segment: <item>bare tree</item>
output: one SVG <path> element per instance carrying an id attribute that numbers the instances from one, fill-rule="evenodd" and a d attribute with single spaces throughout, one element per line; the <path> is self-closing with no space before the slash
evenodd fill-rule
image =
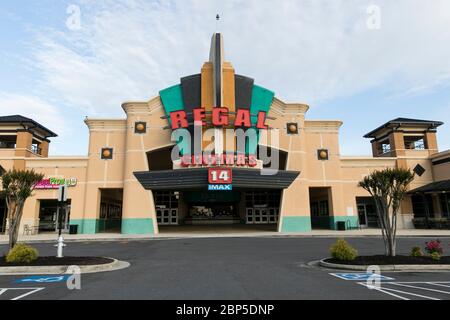
<path id="1" fill-rule="evenodd" d="M 44 175 L 31 170 L 18 170 L 14 169 L 6 172 L 1 176 L 2 184 L 2 189 L 1 193 L 5 196 L 8 210 L 7 209 L 7 214 L 9 234 L 9 246 L 11 250 L 17 242 L 18 234 L 24 206 L 26 199 L 31 196 L 36 184 L 43 179 Z"/>
<path id="2" fill-rule="evenodd" d="M 385 246 L 385 252 L 387 256 L 396 256 L 397 215 L 404 197 L 407 191 L 408 185 L 414 180 L 414 175 L 410 170 L 399 168 L 392 169 L 388 168 L 383 170 L 373 172 L 362 180 L 358 185 L 368 191 L 375 201 L 376 209 L 379 221 L 382 231 L 383 238 Z"/>

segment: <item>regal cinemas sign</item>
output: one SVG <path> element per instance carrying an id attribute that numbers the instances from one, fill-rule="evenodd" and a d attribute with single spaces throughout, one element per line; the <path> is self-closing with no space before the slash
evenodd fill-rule
<path id="1" fill-rule="evenodd" d="M 257 146 L 257 139 L 256 130 L 263 129 L 269 129 L 266 123 L 266 112 L 261 111 L 254 115 L 251 114 L 250 110 L 241 109 L 231 113 L 227 107 L 216 107 L 209 111 L 204 108 L 195 108 L 188 114 L 185 110 L 170 112 L 170 125 L 172 130 L 187 129 L 194 126 L 194 136 L 199 135 L 201 141 L 205 141 L 205 136 L 209 135 L 202 130 L 209 127 L 212 133 L 209 136 L 214 138 L 213 148 L 215 153 L 202 151 L 199 147 L 197 152 L 185 152 L 181 157 L 180 165 L 183 167 L 208 166 L 217 166 L 221 165 L 232 166 L 240 166 L 257 167 L 257 156 L 245 148 L 246 141 Z M 235 146 L 235 136 L 237 145 L 242 145 L 241 152 L 235 152 L 235 149 L 225 148 L 230 151 L 227 153 L 221 152 L 225 146 L 218 146 L 217 140 L 223 142 L 224 128 L 231 128 L 247 130 L 255 130 L 253 133 L 240 135 L 236 133 L 234 129 L 226 129 L 226 131 L 231 132 L 233 138 L 232 145 Z M 198 139 L 192 139 L 190 131 L 184 130 L 182 135 L 184 141 L 199 141 Z M 240 136 L 242 141 L 239 143 Z M 189 147 L 188 150 L 193 150 Z"/>
<path id="2" fill-rule="evenodd" d="M 250 110 L 246 109 L 239 109 L 235 112 L 230 113 L 228 108 L 224 107 L 214 107 L 210 113 L 211 115 L 211 122 L 207 124 L 207 113 L 205 108 L 197 108 L 192 110 L 192 115 L 195 126 L 204 126 L 211 125 L 215 127 L 227 127 L 232 125 L 236 128 L 248 128 L 255 127 L 258 129 L 268 129 L 268 127 L 265 123 L 266 119 L 266 112 L 260 111 L 256 116 L 257 120 L 255 126 L 252 125 Z M 189 123 L 186 111 L 183 110 L 170 113 L 171 126 L 172 130 L 189 127 Z M 233 115 L 234 120 L 232 124 L 229 122 Z"/>

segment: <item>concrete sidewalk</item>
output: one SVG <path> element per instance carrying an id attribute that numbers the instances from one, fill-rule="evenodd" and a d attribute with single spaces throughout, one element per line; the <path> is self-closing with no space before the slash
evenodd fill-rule
<path id="1" fill-rule="evenodd" d="M 216 228 L 212 229 L 208 228 L 192 228 L 192 230 L 187 231 L 183 229 L 167 231 L 162 232 L 157 235 L 130 235 L 115 233 L 103 233 L 88 235 L 72 235 L 66 234 L 64 237 L 65 241 L 123 241 L 164 240 L 186 238 L 209 238 L 232 237 L 312 237 L 368 237 L 381 236 L 381 229 L 369 229 L 342 231 L 328 230 L 314 230 L 309 232 L 295 233 L 280 233 L 271 231 L 259 230 L 235 230 L 228 228 Z M 404 230 L 398 230 L 398 237 L 433 237 L 437 238 L 446 237 L 450 237 L 450 230 L 426 230 L 406 229 Z M 57 233 L 46 233 L 37 235 L 19 235 L 19 242 L 33 243 L 40 242 L 56 242 L 57 237 Z M 0 235 L 0 244 L 8 244 L 8 235 Z"/>

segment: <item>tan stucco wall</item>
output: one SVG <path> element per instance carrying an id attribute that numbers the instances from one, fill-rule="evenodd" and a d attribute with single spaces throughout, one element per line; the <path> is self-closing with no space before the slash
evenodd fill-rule
<path id="1" fill-rule="evenodd" d="M 68 199 L 72 199 L 71 210 L 71 218 L 82 218 L 84 215 L 84 198 L 86 183 L 85 175 L 86 177 L 87 159 L 84 157 L 53 157 L 44 159 L 28 159 L 26 162 L 26 169 L 31 169 L 44 174 L 46 178 L 56 177 L 57 178 L 77 178 L 77 185 L 68 189 Z M 39 200 L 48 200 L 57 199 L 58 191 L 54 189 L 52 190 L 39 190 L 34 191 L 33 196 L 26 200 L 24 211 L 24 215 L 21 223 L 20 232 L 23 232 L 23 225 L 35 226 L 39 226 L 39 212 L 40 204 Z"/>
<path id="2" fill-rule="evenodd" d="M 15 150 L 0 150 L 0 165 L 6 169 L 11 169 L 16 162 L 24 163 L 26 168 L 44 173 L 47 178 L 52 177 L 77 178 L 77 186 L 69 188 L 69 197 L 72 201 L 71 219 L 99 219 L 101 189 L 123 189 L 123 198 L 122 219 L 152 219 L 154 231 L 158 232 L 152 192 L 146 191 L 134 177 L 133 171 L 148 171 L 147 152 L 172 145 L 170 130 L 163 130 L 167 125 L 167 120 L 160 118 L 165 115 L 160 98 L 156 97 L 148 102 L 129 102 L 122 105 L 126 115 L 123 119 L 89 119 L 85 121 L 89 129 L 89 145 L 87 157 L 19 157 Z M 310 187 L 326 187 L 331 191 L 330 216 L 357 216 L 356 196 L 369 196 L 367 192 L 356 185 L 360 180 L 374 170 L 399 166 L 413 169 L 418 163 L 426 169 L 422 177 L 416 177 L 410 189 L 438 180 L 450 179 L 450 163 L 432 166 L 429 151 L 406 150 L 400 148 L 398 157 L 345 157 L 340 154 L 339 141 L 339 132 L 342 122 L 334 120 L 304 120 L 309 107 L 304 104 L 285 103 L 278 99 L 274 99 L 267 124 L 279 132 L 279 149 L 288 153 L 286 170 L 301 171 L 297 179 L 282 194 L 279 229 L 284 217 L 310 217 Z M 36 190 L 34 194 L 26 203 L 22 224 L 39 225 L 39 200 L 57 198 L 57 190 Z M 400 220 L 400 227 L 410 227 L 412 209 L 408 198 L 402 208 L 402 216 Z M 101 148 L 113 148 L 113 159 L 108 160 L 101 159 Z M 143 134 L 135 133 L 135 122 L 147 122 L 147 131 Z M 270 134 L 262 134 L 260 142 L 262 145 L 275 146 Z M 329 159 L 325 161 L 317 159 L 317 149 L 328 149 Z M 287 123 L 297 123 L 299 130 L 298 134 L 288 134 Z M 432 159 L 449 156 L 446 153 L 432 155 Z M 393 136 L 394 144 L 399 145 L 401 136 Z M 210 66 L 206 63 L 203 72 L 208 74 Z M 232 67 L 226 72 L 233 73 Z M 201 99 L 209 100 L 209 96 Z"/>

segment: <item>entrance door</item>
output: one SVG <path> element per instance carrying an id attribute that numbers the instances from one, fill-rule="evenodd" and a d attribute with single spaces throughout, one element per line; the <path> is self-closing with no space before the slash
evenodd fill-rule
<path id="1" fill-rule="evenodd" d="M 366 208 L 365 204 L 358 204 L 357 208 L 358 212 L 360 226 L 364 228 L 368 227 L 367 220 Z"/>
<path id="2" fill-rule="evenodd" d="M 275 224 L 278 222 L 279 212 L 279 208 L 281 193 L 278 191 L 269 190 L 267 191 L 249 191 L 245 192 L 246 218 L 246 224 Z"/>
<path id="3" fill-rule="evenodd" d="M 378 216 L 377 217 L 376 207 L 372 198 L 368 197 L 360 197 L 362 198 L 357 198 L 357 206 L 360 226 L 362 227 L 377 228 L 379 227 Z"/>
<path id="4" fill-rule="evenodd" d="M 368 227 L 373 228 L 378 228 L 379 226 L 378 216 L 376 211 L 376 207 L 374 204 L 370 203 L 366 203 L 366 207 L 367 221 Z"/>
<path id="5" fill-rule="evenodd" d="M 60 212 L 62 215 L 62 232 L 69 232 L 69 225 L 70 209 L 70 205 L 67 205 L 65 209 L 65 210 L 62 208 L 58 208 L 56 216 L 55 227 L 55 231 L 58 231 L 59 229 L 59 218 Z"/>
<path id="6" fill-rule="evenodd" d="M 249 224 L 276 224 L 278 221 L 279 212 L 279 208 L 246 208 L 246 223 Z"/>
<path id="7" fill-rule="evenodd" d="M 160 225 L 178 225 L 178 218 L 179 196 L 179 192 L 173 191 L 155 191 L 153 194 L 155 200 L 155 204 L 157 223 Z"/>
<path id="8" fill-rule="evenodd" d="M 67 233 L 69 228 L 70 210 L 70 200 L 69 200 L 65 210 L 58 208 L 58 204 L 57 200 L 41 200 L 40 203 L 39 226 L 39 231 L 50 232 L 54 232 L 58 230 L 59 226 L 58 225 L 60 212 L 62 215 L 62 231 Z"/>
<path id="9" fill-rule="evenodd" d="M 157 223 L 160 225 L 178 225 L 178 209 L 170 208 L 156 208 Z"/>

